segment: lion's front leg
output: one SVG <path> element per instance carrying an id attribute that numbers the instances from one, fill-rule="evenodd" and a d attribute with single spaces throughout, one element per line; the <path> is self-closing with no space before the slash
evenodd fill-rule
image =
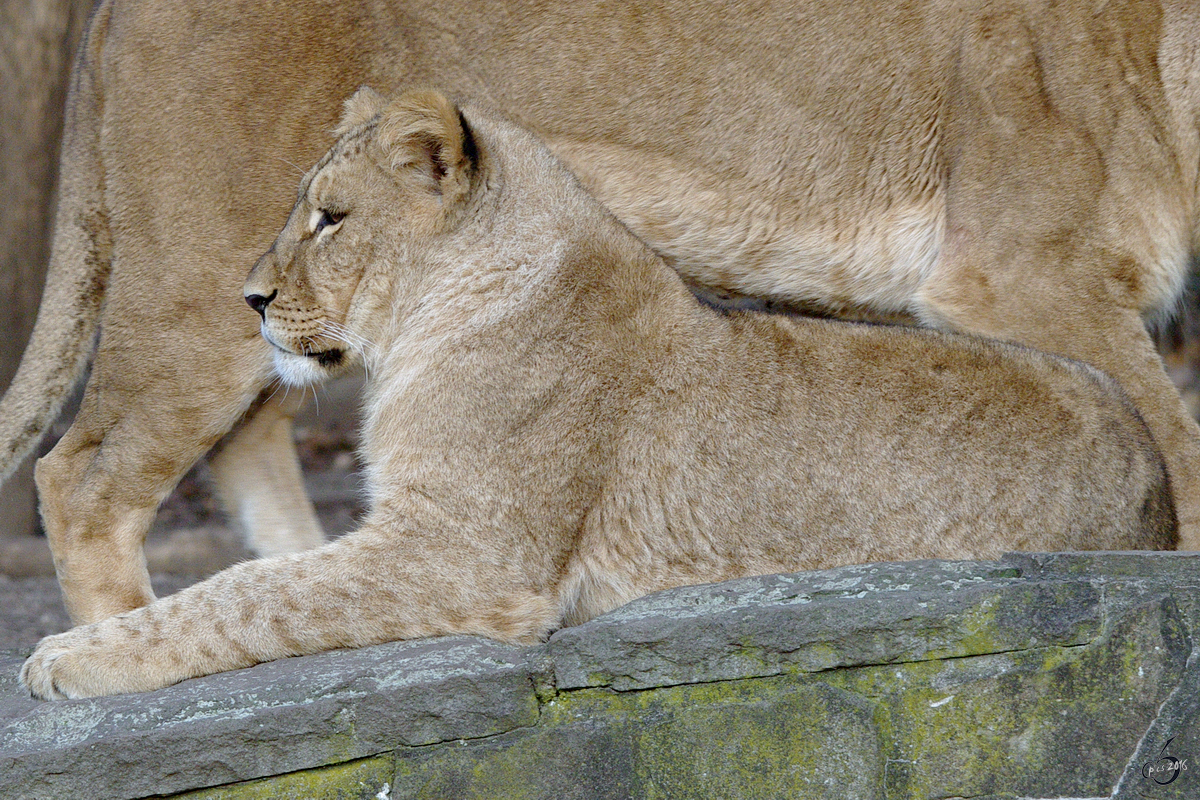
<path id="1" fill-rule="evenodd" d="M 23 667 L 20 680 L 36 696 L 47 699 L 76 698 L 156 689 L 190 678 L 243 667 L 282 657 L 433 635 L 475 634 L 518 643 L 536 642 L 558 624 L 560 614 L 555 597 L 524 588 L 539 583 L 503 561 L 491 553 L 471 552 L 469 543 L 454 554 L 429 546 L 430 532 L 396 535 L 364 530 L 314 551 L 239 564 L 183 591 L 141 608 L 42 640 Z"/>
<path id="2" fill-rule="evenodd" d="M 187 590 L 136 609 L 42 639 L 22 668 L 20 679 L 33 695 L 44 699 L 68 699 L 156 689 L 192 677 L 243 667 L 302 651 L 299 646 L 288 647 L 286 641 L 294 623 L 272 610 L 288 597 L 279 593 L 277 581 L 297 566 L 284 559 L 269 559 L 237 566 Z M 268 581 L 259 594 L 252 585 L 256 579 Z"/>
<path id="3" fill-rule="evenodd" d="M 71 699 L 154 689 L 180 680 L 188 675 L 177 676 L 183 669 L 173 648 L 151 647 L 144 640 L 144 632 L 137 618 L 139 611 L 110 618 L 43 639 L 21 669 L 20 679 L 35 697 L 48 700 Z"/>

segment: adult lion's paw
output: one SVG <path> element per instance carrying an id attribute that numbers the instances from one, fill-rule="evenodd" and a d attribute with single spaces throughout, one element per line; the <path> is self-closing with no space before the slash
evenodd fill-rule
<path id="1" fill-rule="evenodd" d="M 67 632 L 43 638 L 20 671 L 20 681 L 36 697 L 50 700 L 83 698 L 156 688 L 171 683 L 162 676 L 154 676 L 143 653 L 134 652 L 128 637 L 112 620 L 79 627 Z"/>

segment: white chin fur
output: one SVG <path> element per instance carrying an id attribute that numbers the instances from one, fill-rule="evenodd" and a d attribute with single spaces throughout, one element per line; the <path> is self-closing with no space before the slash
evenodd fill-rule
<path id="1" fill-rule="evenodd" d="M 329 372 L 314 360 L 306 357 L 285 352 L 277 349 L 274 354 L 274 363 L 276 372 L 284 384 L 296 387 L 302 387 L 321 382 L 329 376 Z"/>

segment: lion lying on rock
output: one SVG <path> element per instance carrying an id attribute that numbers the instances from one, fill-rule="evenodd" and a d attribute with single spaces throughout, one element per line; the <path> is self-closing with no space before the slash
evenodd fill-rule
<path id="1" fill-rule="evenodd" d="M 15 468 L 49 428 L 95 349 L 83 402 L 69 431 L 37 467 L 41 513 L 68 611 L 76 624 L 96 621 L 154 600 L 141 546 L 157 507 L 193 463 L 221 441 L 211 465 L 220 493 L 258 555 L 283 555 L 324 540 L 303 488 L 291 430 L 297 392 L 273 394 L 270 348 L 237 296 L 248 266 L 268 247 L 295 198 L 295 164 L 311 164 L 324 152 L 344 98 L 364 82 L 394 91 L 417 83 L 441 86 L 497 109 L 539 135 L 594 195 L 692 285 L 839 316 L 894 319 L 1017 343 L 1095 365 L 1119 382 L 1147 423 L 1168 466 L 1183 549 L 1200 550 L 1200 429 L 1180 400 L 1145 328 L 1176 306 L 1200 242 L 1200 5 L 1178 0 L 1111 0 L 1100 7 L 1047 0 L 937 0 L 884 4 L 870 0 L 768 0 L 746 9 L 687 0 L 640 3 L 507 1 L 502 7 L 473 0 L 261 3 L 208 0 L 99 0 L 73 73 L 65 124 L 52 257 L 38 323 L 14 382 L 0 404 L 0 477 Z"/>
<path id="2" fill-rule="evenodd" d="M 262 316 L 262 335 L 273 345 L 276 371 L 290 385 L 308 385 L 359 361 L 369 373 L 363 441 L 372 507 L 360 530 L 314 551 L 239 564 L 170 598 L 42 640 L 20 675 L 37 697 L 64 698 L 143 690 L 285 656 L 440 634 L 477 634 L 511 642 L 534 643 L 561 625 L 581 622 L 641 595 L 671 586 L 874 560 L 993 557 L 1006 550 L 1170 548 L 1176 543 L 1176 523 L 1166 470 L 1140 417 L 1113 382 L 1089 367 L 1019 347 L 935 332 L 714 311 L 696 302 L 676 273 L 596 202 L 534 137 L 512 124 L 426 91 L 389 102 L 366 88 L 348 101 L 337 144 L 308 174 L 286 226 L 246 280 L 246 299 Z"/>

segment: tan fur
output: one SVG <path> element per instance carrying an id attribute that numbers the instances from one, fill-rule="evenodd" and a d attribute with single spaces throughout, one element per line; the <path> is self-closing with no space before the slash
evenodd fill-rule
<path id="1" fill-rule="evenodd" d="M 304 489 L 301 467 L 292 438 L 292 421 L 304 397 L 303 393 L 283 392 L 254 410 L 210 458 L 209 463 L 218 495 L 246 534 L 256 554 L 264 556 L 280 555 L 319 546 L 325 541 L 312 504 Z"/>
<path id="2" fill-rule="evenodd" d="M 768 0 L 734 8 L 684 0 L 614 6 L 599 2 L 485 4 L 455 0 L 359 3 L 102 0 L 93 17 L 70 95 L 55 243 L 43 310 L 22 370 L 0 408 L 0 452 L 9 467 L 37 441 L 86 359 L 98 323 L 102 333 L 83 407 L 72 429 L 38 469 L 43 512 L 72 618 L 87 622 L 152 600 L 139 548 L 155 506 L 189 465 L 238 422 L 271 378 L 269 351 L 236 294 L 245 268 L 266 247 L 293 198 L 293 164 L 311 163 L 325 148 L 342 99 L 363 82 L 394 91 L 417 82 L 442 86 L 502 109 L 533 129 L 616 215 L 692 284 L 837 315 L 905 317 L 929 326 L 998 337 L 1086 361 L 1108 371 L 1128 391 L 1164 452 L 1175 489 L 1184 548 L 1200 549 L 1200 430 L 1186 413 L 1145 331 L 1144 320 L 1170 312 L 1197 242 L 1199 12 L 1176 0 L 1052 3 L 1041 0 Z M 264 427 L 287 449 L 286 425 L 240 428 L 249 454 Z M 276 493 L 247 493 L 232 505 L 270 501 Z M 262 518 L 287 519 L 296 512 L 284 505 Z M 232 471 L 255 476 L 262 465 L 251 461 Z"/>
<path id="3" fill-rule="evenodd" d="M 245 283 L 246 298 L 262 313 L 262 335 L 274 344 L 275 368 L 287 383 L 306 385 L 361 361 L 369 375 L 363 436 L 372 508 L 361 529 L 315 551 L 243 564 L 146 607 L 43 640 L 22 670 L 22 681 L 40 698 L 74 697 L 156 688 L 182 679 L 289 655 L 438 634 L 478 634 L 526 644 L 662 587 L 873 560 L 993 557 L 1008 549 L 1136 549 L 1173 547 L 1176 530 L 1167 474 L 1147 429 L 1114 382 L 1089 367 L 1015 346 L 928 331 L 742 314 L 724 315 L 698 303 L 673 271 L 584 191 L 541 144 L 526 132 L 474 107 L 459 111 L 440 95 L 422 91 L 388 103 L 370 92 L 355 96 L 343 137 L 306 177 L 288 223 Z"/>

